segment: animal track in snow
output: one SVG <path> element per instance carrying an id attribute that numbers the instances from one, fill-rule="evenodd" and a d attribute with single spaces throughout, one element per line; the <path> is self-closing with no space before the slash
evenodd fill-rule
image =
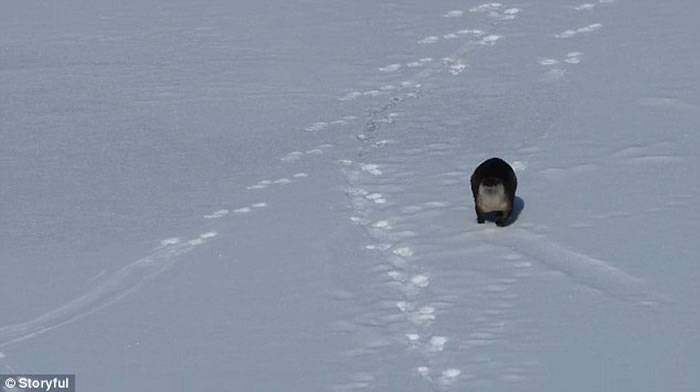
<path id="1" fill-rule="evenodd" d="M 450 73 L 455 76 L 456 76 L 462 73 L 466 68 L 467 67 L 461 60 L 457 59 L 447 58 L 443 58 L 443 62 L 447 65 L 449 73 Z"/>
<path id="2" fill-rule="evenodd" d="M 438 380 L 439 384 L 444 385 L 450 385 L 455 383 L 461 374 L 461 370 L 454 368 L 450 368 L 443 371 L 440 376 Z"/>
<path id="3" fill-rule="evenodd" d="M 379 244 L 374 244 L 366 245 L 365 248 L 370 250 L 374 250 L 385 251 L 391 248 L 393 246 L 390 244 L 385 243 L 381 243 Z"/>
<path id="4" fill-rule="evenodd" d="M 165 239 L 160 241 L 161 246 L 165 247 L 168 246 L 175 245 L 181 242 L 181 239 L 176 237 L 171 238 Z"/>
<path id="5" fill-rule="evenodd" d="M 428 287 L 430 283 L 430 280 L 426 275 L 420 274 L 414 276 L 410 279 L 411 283 L 417 287 L 422 288 Z"/>
<path id="6" fill-rule="evenodd" d="M 291 179 L 287 178 L 280 178 L 273 180 L 262 180 L 255 184 L 250 186 L 247 186 L 246 189 L 250 190 L 254 190 L 263 189 L 275 185 L 286 185 L 295 182 Z M 307 177 L 306 173 L 297 173 L 294 178 L 299 179 Z"/>
<path id="7" fill-rule="evenodd" d="M 439 41 L 439 38 L 440 37 L 432 35 L 434 36 L 428 36 L 416 42 L 419 44 L 430 44 L 435 43 Z"/>
<path id="8" fill-rule="evenodd" d="M 390 84 L 385 84 L 373 89 L 362 91 L 352 91 L 336 98 L 340 101 L 352 101 L 362 97 L 377 97 L 392 94 L 397 94 L 402 88 L 407 89 L 413 89 L 419 87 L 412 83 L 402 82 L 399 86 Z M 422 63 L 427 62 L 422 59 L 417 62 Z M 401 99 L 397 97 L 393 97 L 393 100 Z M 406 93 L 405 96 L 410 96 L 411 93 Z M 408 66 L 409 62 L 405 65 Z"/>
<path id="9" fill-rule="evenodd" d="M 594 8 L 596 4 L 592 3 L 584 3 L 577 6 L 574 6 L 573 9 L 577 11 L 590 10 Z"/>
<path id="10" fill-rule="evenodd" d="M 457 31 L 456 34 L 463 35 L 470 35 L 476 37 L 480 37 L 486 34 L 484 31 L 476 29 L 464 29 Z"/>
<path id="11" fill-rule="evenodd" d="M 304 151 L 294 151 L 287 154 L 281 157 L 280 160 L 284 162 L 292 162 L 300 160 L 306 156 L 321 155 L 327 150 L 334 146 L 330 144 L 323 144 L 314 148 Z M 357 117 L 352 118 L 356 119 Z"/>
<path id="12" fill-rule="evenodd" d="M 374 228 L 385 230 L 391 230 L 392 228 L 391 224 L 387 221 L 385 220 L 381 220 L 376 222 L 371 226 Z"/>
<path id="13" fill-rule="evenodd" d="M 414 304 L 406 301 L 397 301 L 395 304 L 398 309 L 402 312 L 413 311 L 415 308 Z M 407 337 L 411 340 L 417 340 L 419 339 L 419 335 L 415 334 L 407 334 Z"/>
<path id="14" fill-rule="evenodd" d="M 428 350 L 434 352 L 439 352 L 444 350 L 444 347 L 448 340 L 446 337 L 442 336 L 434 336 L 430 338 Z"/>
<path id="15" fill-rule="evenodd" d="M 398 271 L 392 270 L 393 271 L 388 271 L 387 274 L 389 277 L 396 281 L 403 282 L 406 280 L 406 275 L 403 273 Z"/>
<path id="16" fill-rule="evenodd" d="M 421 376 L 429 381 L 431 381 L 429 378 L 430 371 L 429 367 L 425 366 L 420 366 L 416 368 L 416 372 Z"/>
<path id="17" fill-rule="evenodd" d="M 324 121 L 320 121 L 312 124 L 304 128 L 305 131 L 312 132 L 316 132 L 328 127 L 329 123 Z"/>
<path id="18" fill-rule="evenodd" d="M 476 13 L 493 12 L 498 10 L 504 6 L 500 3 L 495 2 L 491 3 L 486 3 L 473 7 L 469 9 L 469 12 Z"/>
<path id="19" fill-rule="evenodd" d="M 365 196 L 365 198 L 372 201 L 376 204 L 386 204 L 387 200 L 384 198 L 382 194 L 378 193 L 373 193 Z"/>
<path id="20" fill-rule="evenodd" d="M 253 209 L 257 209 L 262 208 L 267 206 L 267 203 L 263 202 L 256 202 L 258 203 L 254 203 L 247 207 L 243 207 L 237 208 L 232 211 L 235 214 L 239 215 L 246 214 L 252 212 Z M 227 212 L 226 216 L 229 213 Z"/>
<path id="21" fill-rule="evenodd" d="M 582 3 L 582 4 L 575 6 L 571 7 L 576 11 L 586 11 L 594 9 L 597 5 L 594 3 Z M 599 0 L 598 3 L 601 4 L 606 4 L 615 2 L 617 0 Z"/>
<path id="22" fill-rule="evenodd" d="M 446 13 L 440 16 L 450 18 L 454 18 L 463 16 L 464 12 L 465 11 L 459 10 L 451 10 Z"/>
<path id="23" fill-rule="evenodd" d="M 288 162 L 300 160 L 304 155 L 304 153 L 299 151 L 296 151 L 289 153 L 279 159 L 282 161 Z"/>
<path id="24" fill-rule="evenodd" d="M 520 252 L 540 261 L 546 266 L 563 273 L 574 281 L 599 291 L 614 298 L 643 305 L 652 305 L 664 300 L 662 296 L 650 292 L 643 281 L 634 277 L 604 261 L 579 253 L 567 249 L 553 242 L 546 240 L 543 236 L 531 233 L 523 229 L 514 229 L 504 238 L 493 241 L 489 237 L 483 238 L 488 242 L 498 245 L 500 241 L 504 241 L 503 246 L 507 249 L 517 248 Z"/>
<path id="25" fill-rule="evenodd" d="M 566 59 L 564 59 L 564 62 L 571 64 L 577 64 L 581 62 L 580 57 L 584 54 L 580 52 L 568 52 L 567 55 Z"/>
<path id="26" fill-rule="evenodd" d="M 401 247 L 393 250 L 392 252 L 396 255 L 403 257 L 410 257 L 414 254 L 412 250 L 408 247 Z"/>
<path id="27" fill-rule="evenodd" d="M 207 215 L 202 216 L 206 219 L 216 219 L 221 218 L 229 214 L 229 210 L 225 209 L 221 209 Z"/>
<path id="28" fill-rule="evenodd" d="M 393 64 L 392 64 L 382 67 L 379 68 L 379 71 L 389 73 L 398 71 L 402 66 L 402 64 L 395 63 Z"/>
<path id="29" fill-rule="evenodd" d="M 349 219 L 355 224 L 360 224 L 364 225 L 368 223 L 367 219 L 355 216 L 351 216 Z"/>
<path id="30" fill-rule="evenodd" d="M 428 36 L 418 41 L 419 44 L 432 44 L 437 42 L 442 39 L 447 40 L 452 40 L 459 39 L 461 35 L 463 37 L 468 37 L 479 38 L 486 34 L 484 31 L 476 29 L 463 29 L 443 34 L 439 36 L 434 35 Z M 406 66 L 410 67 L 414 67 L 419 66 L 415 61 L 411 63 L 407 63 Z M 480 44 L 485 44 L 483 40 Z"/>
<path id="31" fill-rule="evenodd" d="M 566 39 L 582 33 L 587 33 L 596 31 L 602 28 L 603 24 L 598 23 L 593 24 L 572 30 L 567 30 L 555 35 L 556 38 L 562 38 Z"/>
<path id="32" fill-rule="evenodd" d="M 421 67 L 433 61 L 433 59 L 429 57 L 425 57 L 420 59 L 419 60 L 407 63 L 406 66 L 410 68 L 414 68 Z"/>
<path id="33" fill-rule="evenodd" d="M 273 181 L 273 184 L 288 184 L 292 182 L 290 179 L 286 178 L 281 178 Z"/>
<path id="34" fill-rule="evenodd" d="M 559 60 L 550 58 L 544 58 L 538 61 L 538 62 L 540 65 L 547 66 L 555 65 L 559 63 Z"/>
<path id="35" fill-rule="evenodd" d="M 492 46 L 496 44 L 497 41 L 503 37 L 499 35 L 492 34 L 485 37 L 479 42 L 482 45 Z"/>
<path id="36" fill-rule="evenodd" d="M 340 126 L 349 124 L 352 121 L 357 119 L 357 116 L 348 115 L 336 120 L 328 121 L 319 121 L 311 124 L 304 128 L 305 131 L 310 132 L 317 132 L 330 127 L 335 126 Z"/>
<path id="37" fill-rule="evenodd" d="M 408 333 L 407 335 L 406 333 L 406 338 L 411 342 L 416 342 L 420 339 L 420 335 L 418 334 L 412 333 Z M 404 311 L 403 309 L 402 311 Z"/>
<path id="38" fill-rule="evenodd" d="M 372 89 L 371 90 L 361 91 L 353 91 L 346 94 L 337 98 L 338 100 L 343 101 L 351 101 L 356 99 L 360 97 L 366 96 L 375 97 L 389 94 L 390 90 Z"/>
<path id="39" fill-rule="evenodd" d="M 379 169 L 379 165 L 375 164 L 362 164 L 361 166 L 361 170 L 368 173 L 373 175 L 376 176 L 382 175 L 384 173 Z"/>
<path id="40" fill-rule="evenodd" d="M 551 58 L 544 58 L 539 60 L 538 63 L 544 66 L 549 66 L 556 65 L 563 61 L 564 63 L 571 64 L 579 64 L 581 61 L 581 56 L 584 54 L 580 52 L 569 52 L 563 60 L 559 60 Z"/>
<path id="41" fill-rule="evenodd" d="M 147 256 L 136 260 L 100 279 L 96 284 L 79 296 L 28 321 L 4 326 L 0 326 L 0 347 L 35 337 L 59 327 L 80 319 L 94 312 L 118 301 L 133 292 L 140 284 L 155 278 L 172 267 L 177 261 L 179 256 L 189 253 L 200 246 L 217 237 L 217 232 L 209 231 L 188 240 L 182 240 L 176 237 L 168 238 L 161 241 L 161 247 L 157 248 Z"/>
<path id="42" fill-rule="evenodd" d="M 502 11 L 500 10 L 503 8 L 503 4 L 499 3 L 486 3 L 469 9 L 469 12 L 474 13 L 484 13 L 490 17 L 495 19 L 504 20 L 511 20 L 515 19 L 517 14 L 520 12 L 520 8 L 508 8 Z"/>

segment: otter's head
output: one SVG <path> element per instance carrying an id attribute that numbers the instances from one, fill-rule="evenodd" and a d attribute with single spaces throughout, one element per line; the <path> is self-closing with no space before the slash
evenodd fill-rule
<path id="1" fill-rule="evenodd" d="M 481 181 L 478 188 L 477 203 L 480 210 L 484 212 L 499 211 L 503 211 L 507 209 L 508 205 L 508 198 L 505 191 L 505 187 L 501 179 L 493 177 L 487 177 Z"/>

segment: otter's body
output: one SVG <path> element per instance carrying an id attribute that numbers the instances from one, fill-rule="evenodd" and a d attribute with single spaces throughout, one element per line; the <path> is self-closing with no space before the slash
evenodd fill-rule
<path id="1" fill-rule="evenodd" d="M 491 158 L 480 164 L 475 170 L 471 177 L 471 189 L 473 194 L 478 223 L 484 223 L 486 214 L 495 213 L 496 216 L 495 221 L 497 225 L 502 226 L 506 225 L 512 215 L 517 185 L 517 179 L 513 170 L 509 164 L 500 158 Z"/>

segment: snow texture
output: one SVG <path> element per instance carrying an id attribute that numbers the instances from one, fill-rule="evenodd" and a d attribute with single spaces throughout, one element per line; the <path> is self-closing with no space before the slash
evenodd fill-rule
<path id="1" fill-rule="evenodd" d="M 700 193 L 700 155 L 699 4 L 686 1 L 497 2 L 251 1 L 222 2 L 194 0 L 105 2 L 11 0 L 0 3 L 0 262 L 4 278 L 0 291 L 0 369 L 2 373 L 76 373 L 80 390 L 112 392 L 127 390 L 334 391 L 700 391 L 699 303 L 700 211 L 691 207 Z M 477 164 L 494 155 L 511 162 L 519 181 L 514 221 L 506 227 L 477 224 L 468 179 Z"/>

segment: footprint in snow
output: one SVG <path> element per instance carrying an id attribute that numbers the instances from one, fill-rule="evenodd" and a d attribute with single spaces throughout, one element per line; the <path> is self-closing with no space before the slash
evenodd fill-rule
<path id="1" fill-rule="evenodd" d="M 454 384 L 458 379 L 462 373 L 460 369 L 454 368 L 449 368 L 442 371 L 438 379 L 438 383 L 445 386 Z"/>
<path id="2" fill-rule="evenodd" d="M 440 352 L 444 350 L 445 344 L 446 344 L 448 340 L 446 337 L 442 336 L 432 336 L 429 341 L 429 345 L 427 348 L 428 351 L 433 352 Z"/>
<path id="3" fill-rule="evenodd" d="M 223 217 L 229 214 L 229 210 L 227 209 L 221 209 L 207 215 L 202 216 L 206 219 L 218 219 Z"/>
<path id="4" fill-rule="evenodd" d="M 435 43 L 439 41 L 439 38 L 440 37 L 432 35 L 434 36 L 428 36 L 423 38 L 416 42 L 419 44 L 431 44 Z"/>
<path id="5" fill-rule="evenodd" d="M 470 8 L 468 12 L 475 13 L 482 13 L 487 15 L 491 18 L 502 20 L 514 20 L 521 11 L 519 8 L 511 8 L 503 9 L 503 4 L 494 2 L 492 3 L 486 3 Z"/>
<path id="6" fill-rule="evenodd" d="M 385 220 L 381 220 L 376 222 L 371 226 L 374 228 L 384 230 L 391 230 L 392 228 L 391 224 L 387 221 Z"/>
<path id="7" fill-rule="evenodd" d="M 580 52 L 568 52 L 567 55 L 566 59 L 564 59 L 564 62 L 571 64 L 577 64 L 581 62 L 580 57 L 584 54 Z"/>
<path id="8" fill-rule="evenodd" d="M 393 250 L 392 253 L 398 256 L 405 257 L 410 257 L 414 255 L 413 251 L 408 247 L 401 247 Z"/>
<path id="9" fill-rule="evenodd" d="M 284 162 L 292 162 L 300 160 L 306 156 L 311 155 L 318 155 L 322 154 L 327 150 L 334 146 L 330 144 L 323 144 L 311 149 L 304 151 L 294 151 L 287 154 L 281 157 L 280 160 Z"/>
<path id="10" fill-rule="evenodd" d="M 320 121 L 312 124 L 304 128 L 305 131 L 312 132 L 317 132 L 328 127 L 329 123 L 324 121 Z"/>
<path id="11" fill-rule="evenodd" d="M 473 7 L 469 9 L 469 12 L 474 13 L 478 13 L 493 12 L 498 10 L 504 6 L 500 3 L 494 2 L 490 3 L 486 3 Z"/>
<path id="12" fill-rule="evenodd" d="M 362 91 L 352 91 L 341 96 L 336 98 L 340 101 L 352 101 L 357 99 L 361 97 L 375 97 L 387 95 L 396 88 L 392 85 L 383 85 L 383 86 L 373 89 Z"/>
<path id="13" fill-rule="evenodd" d="M 387 200 L 384 198 L 382 194 L 378 193 L 373 193 L 366 195 L 365 198 L 372 201 L 376 204 L 386 204 Z"/>
<path id="14" fill-rule="evenodd" d="M 498 40 L 499 40 L 503 37 L 499 35 L 492 34 L 492 35 L 485 36 L 479 43 L 479 44 L 489 46 L 494 46 Z"/>
<path id="15" fill-rule="evenodd" d="M 440 16 L 447 18 L 455 18 L 460 17 L 464 15 L 464 11 L 460 10 L 451 10 Z"/>
<path id="16" fill-rule="evenodd" d="M 382 67 L 379 68 L 379 71 L 387 73 L 390 73 L 398 71 L 402 66 L 402 64 L 394 63 L 396 64 L 392 64 Z"/>
<path id="17" fill-rule="evenodd" d="M 422 288 L 428 287 L 430 284 L 430 280 L 427 276 L 422 274 L 418 274 L 418 275 L 413 276 L 410 281 L 415 287 Z"/>
<path id="18" fill-rule="evenodd" d="M 547 66 L 557 65 L 562 61 L 568 64 L 577 64 L 581 62 L 581 56 L 584 54 L 581 52 L 569 52 L 563 60 L 559 60 L 551 58 L 543 58 L 538 61 L 540 65 Z"/>
<path id="19" fill-rule="evenodd" d="M 276 185 L 286 185 L 295 182 L 291 179 L 287 178 L 280 178 L 273 180 L 261 180 L 256 184 L 246 187 L 246 189 L 251 190 L 265 189 L 269 186 Z M 304 178 L 309 176 L 305 173 L 297 173 L 292 177 L 295 179 L 299 179 Z"/>
<path id="20" fill-rule="evenodd" d="M 362 164 L 361 166 L 361 170 L 368 173 L 373 175 L 376 176 L 382 175 L 384 173 L 379 169 L 379 165 L 375 164 Z"/>
<path id="21" fill-rule="evenodd" d="M 564 38 L 562 39 L 570 38 L 576 35 L 584 33 L 588 33 L 596 31 L 602 29 L 603 25 L 599 23 L 595 23 L 580 28 L 567 30 L 555 35 L 556 38 Z"/>
<path id="22" fill-rule="evenodd" d="M 369 250 L 372 250 L 385 251 L 391 248 L 392 247 L 391 244 L 385 243 L 380 243 L 378 244 L 374 244 L 366 245 L 365 248 Z"/>
<path id="23" fill-rule="evenodd" d="M 575 11 L 579 11 L 592 10 L 595 6 L 595 4 L 593 3 L 584 3 L 577 6 L 572 7 Z"/>
<path id="24" fill-rule="evenodd" d="M 429 63 L 433 61 L 433 59 L 428 57 L 424 58 L 422 58 L 416 61 L 410 62 L 405 65 L 409 68 L 415 68 L 422 67 Z"/>
<path id="25" fill-rule="evenodd" d="M 181 242 L 181 239 L 176 237 L 172 237 L 174 238 L 168 238 L 160 241 L 161 246 L 165 247 L 168 246 L 175 245 Z"/>

